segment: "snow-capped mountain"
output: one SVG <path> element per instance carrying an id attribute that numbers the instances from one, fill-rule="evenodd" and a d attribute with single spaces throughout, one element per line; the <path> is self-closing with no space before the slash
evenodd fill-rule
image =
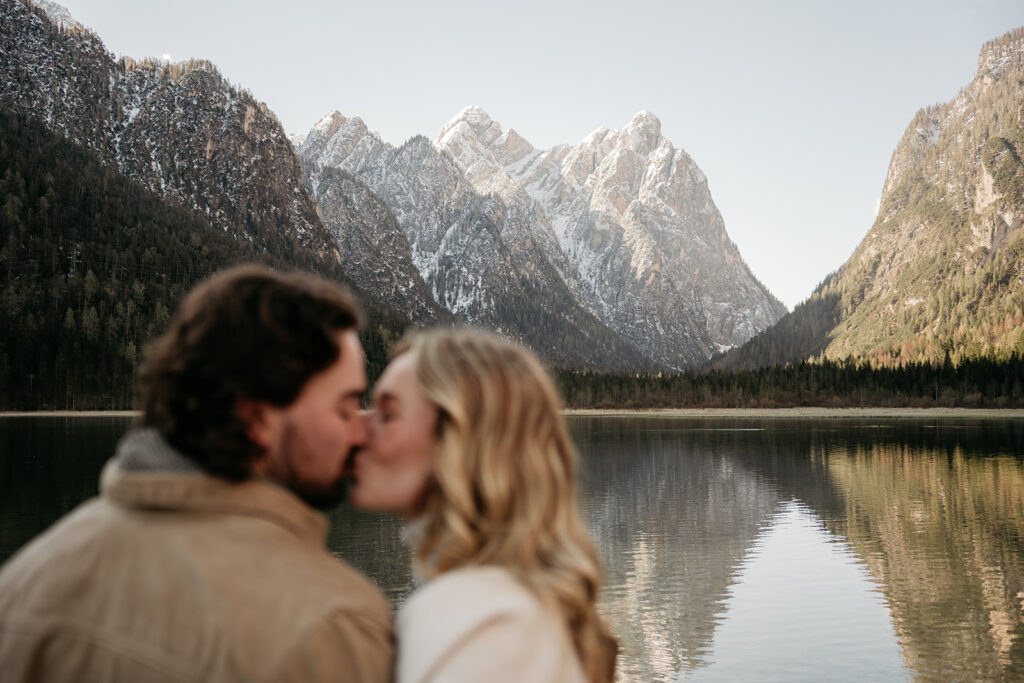
<path id="1" fill-rule="evenodd" d="M 391 234 L 387 239 L 408 245 L 373 261 L 377 267 L 390 270 L 392 279 L 405 281 L 410 271 L 417 273 L 435 301 L 463 321 L 492 328 L 519 339 L 559 365 L 631 369 L 652 367 L 650 359 L 605 326 L 583 307 L 548 260 L 548 246 L 536 239 L 532 226 L 537 212 L 474 191 L 450 155 L 438 151 L 425 137 L 414 137 L 397 149 L 385 143 L 360 120 L 332 113 L 318 123 L 297 148 L 308 188 L 319 204 L 320 215 L 329 227 L 344 230 L 348 219 L 329 207 L 329 198 L 345 191 L 339 184 L 354 176 L 382 199 L 396 220 L 401 234 Z M 394 230 L 388 222 L 375 227 L 383 232 Z"/>
<path id="2" fill-rule="evenodd" d="M 341 169 L 327 169 L 324 173 L 318 198 L 318 213 L 324 217 L 338 246 L 343 270 L 365 292 L 372 292 L 377 298 L 405 314 L 411 322 L 428 325 L 452 321 L 451 314 L 437 303 L 413 264 L 409 245 L 393 214 L 382 200 L 364 183 Z"/>
<path id="3" fill-rule="evenodd" d="M 444 127 L 436 142 L 438 148 L 450 152 L 476 189 L 510 197 L 523 191 L 539 204 L 550 223 L 550 228 L 573 270 L 566 275 L 580 284 L 584 302 L 601 320 L 654 357 L 672 365 L 689 365 L 705 359 L 715 351 L 740 344 L 784 315 L 785 309 L 752 275 L 725 231 L 724 223 L 711 198 L 704 175 L 689 156 L 662 136 L 659 119 L 648 112 L 639 112 L 623 130 L 597 129 L 577 145 L 536 150 L 512 129 L 506 132 L 480 108 L 466 108 Z"/>
<path id="4" fill-rule="evenodd" d="M 510 272 L 530 283 L 529 291 L 544 292 L 559 303 L 567 299 L 661 365 L 680 369 L 704 361 L 714 352 L 743 342 L 784 315 L 785 308 L 753 277 L 726 233 L 722 219 L 712 202 L 705 177 L 690 157 L 663 138 L 657 117 L 642 111 L 622 130 L 598 129 L 578 145 L 537 150 L 513 130 L 505 131 L 481 109 L 470 106 L 447 123 L 433 144 L 418 136 L 397 149 L 385 143 L 360 120 L 334 113 L 321 120 L 297 146 L 309 189 L 318 198 L 325 169 L 342 169 L 363 181 L 387 203 L 407 237 L 415 265 L 438 302 L 466 321 L 485 322 L 492 313 Z"/>

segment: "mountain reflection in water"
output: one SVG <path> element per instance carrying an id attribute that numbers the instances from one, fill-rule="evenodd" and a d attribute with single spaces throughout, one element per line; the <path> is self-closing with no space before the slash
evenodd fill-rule
<path id="1" fill-rule="evenodd" d="M 581 509 L 605 563 L 607 580 L 601 607 L 622 642 L 620 679 L 626 681 L 743 680 L 1024 680 L 1024 421 L 946 419 L 692 419 L 649 417 L 569 417 L 570 430 L 581 454 Z M 0 418 L 0 561 L 80 501 L 95 494 L 98 472 L 130 421 L 118 418 Z M 375 580 L 397 606 L 412 588 L 408 556 L 397 519 L 339 509 L 331 514 L 330 548 Z"/>
<path id="2" fill-rule="evenodd" d="M 1022 565 L 1024 561 L 1024 421 L 906 420 L 695 420 L 647 418 L 576 418 L 570 422 L 583 457 L 583 510 L 597 537 L 608 569 L 607 611 L 623 642 L 623 680 L 862 680 L 864 679 L 1024 680 Z M 774 571 L 789 573 L 790 583 L 760 579 L 753 572 L 770 546 L 777 557 L 800 556 L 788 569 L 778 563 Z M 798 512 L 801 523 L 787 523 Z"/>

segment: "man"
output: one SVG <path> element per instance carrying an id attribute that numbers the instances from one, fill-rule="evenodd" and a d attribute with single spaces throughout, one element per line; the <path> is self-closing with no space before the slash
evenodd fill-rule
<path id="1" fill-rule="evenodd" d="M 393 657 L 389 606 L 372 584 L 325 551 L 327 520 L 312 508 L 326 508 L 341 499 L 349 459 L 368 437 L 359 409 L 366 382 L 356 306 L 344 290 L 310 275 L 282 275 L 258 266 L 234 268 L 201 284 L 184 301 L 169 331 L 150 348 L 142 375 L 142 425 L 124 438 L 101 476 L 99 497 L 83 504 L 19 552 L 0 570 L 0 678 L 5 681 L 290 681 L 294 680 L 389 681 Z"/>

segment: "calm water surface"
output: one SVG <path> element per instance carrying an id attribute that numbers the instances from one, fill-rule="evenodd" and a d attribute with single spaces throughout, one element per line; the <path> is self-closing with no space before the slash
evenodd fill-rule
<path id="1" fill-rule="evenodd" d="M 572 417 L 568 423 L 581 454 L 581 509 L 606 565 L 607 579 L 601 607 L 622 642 L 622 681 L 731 680 L 1024 680 L 1024 421 L 932 419 L 700 419 Z M 125 418 L 31 418 L 0 418 L 0 561 L 66 511 L 95 492 L 98 471 L 129 423 Z M 393 519 L 341 510 L 332 514 L 331 549 L 370 575 L 397 605 L 411 589 L 408 557 Z"/>

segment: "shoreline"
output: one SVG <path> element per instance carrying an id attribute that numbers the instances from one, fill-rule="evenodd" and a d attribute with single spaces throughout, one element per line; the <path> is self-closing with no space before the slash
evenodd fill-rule
<path id="1" fill-rule="evenodd" d="M 11 417 L 134 417 L 140 414 L 140 411 L 128 410 L 90 410 L 76 411 L 65 410 L 61 411 L 0 411 L 0 418 Z"/>
<path id="2" fill-rule="evenodd" d="M 678 408 L 656 409 L 564 409 L 561 414 L 568 417 L 647 417 L 680 418 L 924 418 L 1024 419 L 1024 409 L 929 408 L 897 408 L 891 407 L 857 408 L 797 407 L 793 408 Z M 0 411 L 0 418 L 21 417 L 137 417 L 141 412 L 130 410 L 97 410 L 65 411 Z"/>
<path id="3" fill-rule="evenodd" d="M 770 418 L 777 419 L 812 418 L 966 418 L 989 419 L 1024 419 L 1024 409 L 931 408 L 899 408 L 893 407 L 853 408 L 796 407 L 792 408 L 688 408 L 648 409 L 567 409 L 562 412 L 564 416 L 623 417 L 709 418 Z"/>

